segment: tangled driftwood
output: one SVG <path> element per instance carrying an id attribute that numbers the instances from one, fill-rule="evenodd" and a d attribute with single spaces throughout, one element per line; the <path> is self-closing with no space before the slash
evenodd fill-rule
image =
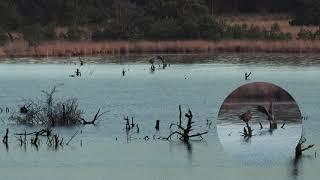
<path id="1" fill-rule="evenodd" d="M 182 116 L 181 105 L 179 105 L 179 124 L 173 123 L 170 125 L 170 129 L 174 126 L 176 126 L 178 129 L 170 134 L 167 138 L 164 139 L 170 140 L 173 135 L 176 134 L 180 135 L 179 139 L 186 143 L 188 143 L 190 139 L 191 138 L 196 137 L 200 137 L 202 141 L 203 137 L 201 136 L 208 133 L 206 130 L 205 132 L 192 134 L 190 136 L 191 131 L 193 131 L 193 127 L 191 126 L 195 123 L 191 120 L 193 119 L 193 115 L 190 109 L 188 111 L 185 115 L 185 116 L 187 119 L 187 123 L 186 127 L 183 127 L 182 124 Z"/>
<path id="2" fill-rule="evenodd" d="M 303 147 L 303 144 L 307 141 L 305 137 L 302 135 L 300 139 L 298 144 L 297 145 L 295 149 L 295 157 L 297 158 L 301 157 L 302 153 L 303 152 L 315 146 L 313 145 L 315 144 L 308 145 L 307 147 Z"/>

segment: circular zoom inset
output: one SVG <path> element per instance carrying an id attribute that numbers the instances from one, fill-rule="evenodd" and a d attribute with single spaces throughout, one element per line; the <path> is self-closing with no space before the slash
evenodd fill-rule
<path id="1" fill-rule="evenodd" d="M 294 156 L 295 148 L 301 136 L 302 130 L 302 120 L 301 113 L 297 104 L 291 95 L 286 91 L 278 86 L 270 83 L 260 82 L 256 82 L 243 85 L 232 92 L 225 100 L 220 108 L 217 125 L 218 135 L 225 150 L 234 158 L 239 160 L 248 165 L 260 165 L 264 166 L 276 163 L 282 160 L 286 161 L 290 156 Z"/>

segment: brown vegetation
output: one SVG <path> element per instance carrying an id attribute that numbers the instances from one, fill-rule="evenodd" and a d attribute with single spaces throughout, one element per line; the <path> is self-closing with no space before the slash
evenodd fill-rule
<path id="1" fill-rule="evenodd" d="M 316 26 L 293 26 L 289 24 L 290 19 L 287 15 L 283 14 L 279 14 L 269 15 L 271 14 L 265 15 L 256 15 L 248 14 L 248 15 L 242 14 L 244 15 L 232 16 L 228 15 L 219 17 L 226 21 L 227 24 L 236 24 L 243 25 L 241 24 L 254 25 L 263 28 L 270 29 L 274 23 L 278 24 L 281 30 L 281 31 L 291 33 L 293 38 L 296 39 L 297 35 L 301 28 L 304 28 L 308 30 L 315 31 L 320 27 Z"/>
<path id="2" fill-rule="evenodd" d="M 76 42 L 56 41 L 43 43 L 35 47 L 30 47 L 25 41 L 19 41 L 11 43 L 0 49 L 0 57 L 57 57 L 84 56 L 107 55 L 129 54 L 150 53 L 205 53 L 228 52 L 271 52 L 294 53 L 316 53 L 320 52 L 320 41 L 307 41 L 301 40 L 279 41 L 264 41 L 260 40 L 256 41 L 248 40 L 227 40 L 216 42 L 201 40 L 187 40 L 183 41 L 139 41 L 135 42 L 129 41 L 110 41 L 100 42 L 84 41 Z"/>
<path id="3" fill-rule="evenodd" d="M 56 99 L 54 95 L 57 91 L 57 86 L 55 86 L 49 91 L 41 91 L 45 96 L 45 100 L 39 100 L 36 102 L 32 100 L 27 101 L 21 108 L 20 106 L 20 112 L 13 115 L 9 118 L 19 124 L 30 125 L 44 125 L 48 127 L 61 126 L 72 126 L 80 124 L 86 125 L 89 124 L 93 124 L 106 112 L 100 113 L 100 109 L 99 109 L 92 120 L 93 121 L 87 121 L 82 117 L 83 111 L 79 109 L 78 100 L 74 98 L 64 99 Z"/>
<path id="4" fill-rule="evenodd" d="M 290 94 L 283 89 L 282 88 L 270 83 L 264 82 L 256 82 L 247 84 L 241 86 L 235 90 L 226 98 L 225 103 L 247 102 L 250 100 L 257 102 L 261 102 L 266 101 L 264 102 L 269 102 L 272 100 L 276 102 L 286 101 L 295 103 L 294 102 L 294 100 Z"/>

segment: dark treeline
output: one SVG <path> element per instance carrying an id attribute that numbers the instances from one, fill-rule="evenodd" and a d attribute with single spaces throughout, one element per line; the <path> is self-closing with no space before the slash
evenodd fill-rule
<path id="1" fill-rule="evenodd" d="M 78 27 L 89 27 L 93 31 L 92 36 L 92 40 L 120 39 L 221 39 L 225 28 L 225 24 L 214 17 L 218 14 L 239 13 L 288 13 L 292 14 L 292 24 L 299 25 L 303 24 L 310 25 L 320 25 L 320 1 L 316 0 L 0 0 L 0 45 L 11 39 L 11 35 L 6 36 L 4 32 L 21 32 L 26 40 L 34 44 L 42 40 L 50 40 L 61 38 L 68 40 L 79 40 L 81 37 L 82 29 Z M 55 31 L 57 27 L 68 27 L 68 32 L 57 35 Z"/>

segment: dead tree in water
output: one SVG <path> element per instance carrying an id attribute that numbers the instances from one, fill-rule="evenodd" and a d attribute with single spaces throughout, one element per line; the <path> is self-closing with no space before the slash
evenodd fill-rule
<path id="1" fill-rule="evenodd" d="M 245 80 L 249 80 L 249 76 L 250 77 L 252 73 L 251 72 L 247 73 L 246 71 L 245 76 Z"/>
<path id="2" fill-rule="evenodd" d="M 48 136 L 47 139 L 47 144 L 49 147 L 53 147 L 55 150 L 58 149 L 59 146 L 63 146 L 64 139 L 62 137 L 61 140 L 57 134 L 55 134 L 51 137 Z"/>
<path id="3" fill-rule="evenodd" d="M 84 125 L 86 125 L 90 124 L 95 125 L 95 121 L 99 119 L 102 115 L 106 113 L 107 112 L 100 113 L 100 108 L 95 115 L 92 121 L 86 121 L 85 119 L 81 118 L 80 123 Z"/>
<path id="4" fill-rule="evenodd" d="M 9 131 L 7 127 L 6 132 L 6 133 L 4 137 L 3 136 L 3 141 L 2 141 L 6 146 L 7 148 L 8 144 L 8 135 Z"/>
<path id="5" fill-rule="evenodd" d="M 160 120 L 156 120 L 155 130 L 156 128 L 157 132 L 160 128 Z"/>
<path id="6" fill-rule="evenodd" d="M 303 134 L 300 139 L 298 144 L 297 145 L 295 149 L 295 158 L 300 158 L 302 154 L 302 152 L 307 150 L 315 146 L 313 145 L 315 144 L 309 145 L 307 147 L 303 147 L 303 144 L 307 141 L 305 137 L 303 137 Z"/>
<path id="7" fill-rule="evenodd" d="M 162 67 L 164 70 L 167 66 L 167 64 L 165 60 L 164 56 L 157 56 L 157 59 L 161 61 L 162 65 Z"/>
<path id="8" fill-rule="evenodd" d="M 172 127 L 173 126 L 177 126 L 178 128 L 179 129 L 173 132 L 166 138 L 164 139 L 170 140 L 172 135 L 176 134 L 180 135 L 179 139 L 186 143 L 188 143 L 190 139 L 191 138 L 195 137 L 199 137 L 202 139 L 203 139 L 202 135 L 209 133 L 206 131 L 207 132 L 198 133 L 190 135 L 190 132 L 194 130 L 192 128 L 192 124 L 194 124 L 195 123 L 191 120 L 193 119 L 193 115 L 190 109 L 189 108 L 188 113 L 185 114 L 185 116 L 188 120 L 187 121 L 187 126 L 185 127 L 182 126 L 181 117 L 179 120 L 179 124 L 172 123 L 170 126 L 170 130 Z M 179 106 L 179 110 L 180 114 L 182 114 L 181 110 L 181 106 Z"/>
<path id="9" fill-rule="evenodd" d="M 239 116 L 239 118 L 245 122 L 246 123 L 246 127 L 244 127 L 243 134 L 244 137 L 248 137 L 248 138 L 252 137 L 252 131 L 253 131 L 249 125 L 249 121 L 251 120 L 252 116 L 251 112 L 249 109 L 248 111 Z"/>
<path id="10" fill-rule="evenodd" d="M 140 133 L 140 129 L 138 124 L 136 122 L 135 124 L 132 116 L 131 119 L 131 124 L 130 121 L 129 116 L 125 116 L 124 118 L 125 124 L 125 129 L 127 140 L 128 143 L 130 141 L 133 134 L 138 134 Z M 134 129 L 134 127 L 136 127 L 136 131 L 132 133 L 132 131 L 130 131 Z"/>
<path id="11" fill-rule="evenodd" d="M 75 72 L 76 76 L 80 76 L 81 78 L 81 73 L 78 67 Z"/>
<path id="12" fill-rule="evenodd" d="M 31 138 L 31 145 L 34 145 L 36 148 L 37 150 L 40 143 L 39 134 L 39 132 L 38 132 L 36 133 L 34 138 Z"/>
<path id="13" fill-rule="evenodd" d="M 126 130 L 130 130 L 131 128 L 129 120 L 129 119 L 128 115 L 127 117 L 124 117 L 124 119 L 126 122 Z"/>

